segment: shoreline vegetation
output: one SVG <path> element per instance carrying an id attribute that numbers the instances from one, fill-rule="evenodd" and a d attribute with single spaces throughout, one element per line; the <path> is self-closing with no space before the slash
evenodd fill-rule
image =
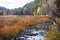
<path id="1" fill-rule="evenodd" d="M 26 15 L 20 16 L 16 16 L 12 15 L 14 16 L 9 18 L 10 17 L 0 17 L 0 35 L 1 33 L 0 37 L 8 37 L 15 36 L 21 31 L 25 30 L 26 26 L 32 25 L 40 23 L 49 22 L 50 20 L 49 16 L 45 16 L 41 15 L 43 16 L 38 15 L 34 16 L 36 15 L 32 16 L 31 14 L 31 16 L 27 15 L 26 17 Z"/>

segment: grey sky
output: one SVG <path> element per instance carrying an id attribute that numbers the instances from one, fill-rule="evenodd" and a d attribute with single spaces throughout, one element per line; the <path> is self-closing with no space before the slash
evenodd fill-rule
<path id="1" fill-rule="evenodd" d="M 2 6 L 7 8 L 12 9 L 20 7 L 22 7 L 26 4 L 34 0 L 0 0 L 0 6 Z"/>

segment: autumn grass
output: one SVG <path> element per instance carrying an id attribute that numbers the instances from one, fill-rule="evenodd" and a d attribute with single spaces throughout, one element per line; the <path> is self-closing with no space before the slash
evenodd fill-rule
<path id="1" fill-rule="evenodd" d="M 27 16 L 22 15 L 24 16 L 17 16 L 7 17 L 1 16 L 0 19 L 0 37 L 10 37 L 18 35 L 18 33 L 24 31 L 27 26 L 36 24 L 46 22 L 50 21 L 50 18 L 47 16 L 43 16 L 37 15 L 33 16 L 31 15 L 32 16 L 25 15 Z"/>
<path id="2" fill-rule="evenodd" d="M 46 40 L 60 40 L 60 31 L 59 30 L 60 28 L 58 28 L 58 24 L 60 27 L 60 18 L 56 17 L 54 19 L 55 23 L 52 25 L 51 26 L 49 30 L 45 39 Z"/>
<path id="3" fill-rule="evenodd" d="M 60 31 L 58 31 L 56 30 L 57 26 L 55 25 L 51 25 L 50 29 L 49 30 L 45 39 L 46 40 L 60 40 Z"/>
<path id="4" fill-rule="evenodd" d="M 48 34 L 45 40 L 60 40 L 60 32 L 48 32 Z"/>

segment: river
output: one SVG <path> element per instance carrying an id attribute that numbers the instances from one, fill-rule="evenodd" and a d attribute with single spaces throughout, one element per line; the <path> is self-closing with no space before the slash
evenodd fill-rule
<path id="1" fill-rule="evenodd" d="M 52 23 L 40 23 L 42 24 L 38 24 L 34 26 L 31 27 L 33 28 L 27 29 L 21 34 L 20 34 L 16 37 L 11 38 L 11 40 L 44 40 L 44 39 L 46 36 L 47 31 L 48 31 L 51 24 Z"/>

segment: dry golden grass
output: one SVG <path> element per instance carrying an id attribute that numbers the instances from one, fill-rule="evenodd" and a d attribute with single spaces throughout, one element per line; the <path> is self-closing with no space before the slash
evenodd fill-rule
<path id="1" fill-rule="evenodd" d="M 15 36 L 21 31 L 25 30 L 26 26 L 27 26 L 40 23 L 47 22 L 51 21 L 49 20 L 51 19 L 47 16 L 42 16 L 38 15 L 34 16 L 30 15 L 32 16 L 25 15 L 27 16 L 22 15 L 24 16 L 17 16 L 7 17 L 3 17 L 5 16 L 0 17 L 0 37 L 8 37 Z"/>
<path id="2" fill-rule="evenodd" d="M 58 25 L 51 25 L 50 29 L 49 30 L 45 39 L 46 40 L 60 40 L 60 32 L 56 30 L 57 26 Z"/>
<path id="3" fill-rule="evenodd" d="M 56 17 L 55 16 L 55 20 L 56 24 L 60 25 L 60 18 Z"/>

